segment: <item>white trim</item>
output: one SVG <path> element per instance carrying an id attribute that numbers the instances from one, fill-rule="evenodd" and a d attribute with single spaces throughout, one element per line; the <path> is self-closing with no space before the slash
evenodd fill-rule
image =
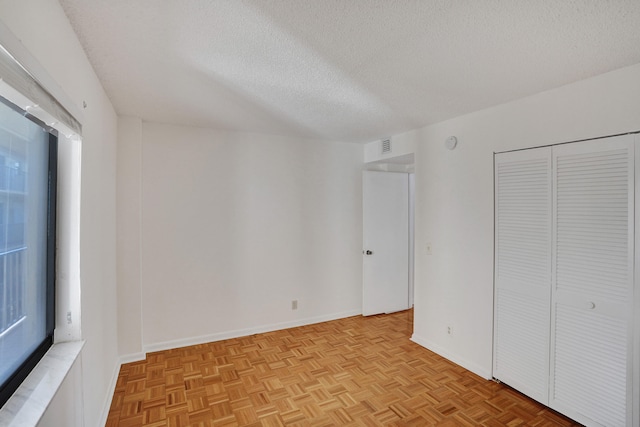
<path id="1" fill-rule="evenodd" d="M 142 285 L 144 282 L 144 277 L 143 270 L 144 266 L 143 257 L 143 181 L 144 172 L 144 133 L 145 129 L 144 122 L 141 118 L 137 118 L 140 120 L 139 135 L 139 139 L 136 141 L 138 153 L 138 167 L 137 171 L 138 187 L 138 197 L 135 201 L 138 206 L 138 216 L 137 220 L 138 232 L 138 246 L 137 250 L 138 272 L 138 284 L 137 288 L 139 296 L 140 339 L 139 344 L 143 347 L 144 337 L 144 290 Z M 142 354 L 146 355 L 141 347 Z"/>
<path id="2" fill-rule="evenodd" d="M 74 341 L 53 345 L 10 398 L 0 410 L 0 426 L 36 426 L 44 414 L 49 404 L 62 384 L 78 358 L 84 345 L 85 341 Z"/>
<path id="3" fill-rule="evenodd" d="M 353 310 L 344 312 L 279 323 L 261 326 L 259 327 L 242 329 L 224 332 L 181 339 L 167 341 L 144 345 L 144 352 L 147 353 L 206 343 L 241 337 L 261 333 L 271 332 L 279 330 L 302 326 L 354 316 L 362 314 L 361 310 Z"/>
<path id="4" fill-rule="evenodd" d="M 119 361 L 119 365 L 130 363 L 141 361 L 146 359 L 146 353 L 142 352 L 136 352 L 138 353 L 133 353 L 125 355 L 120 356 Z"/>
<path id="5" fill-rule="evenodd" d="M 80 244 L 81 179 L 82 145 L 80 141 L 68 138 L 59 134 L 58 143 L 58 165 L 57 224 L 56 279 L 56 317 L 54 335 L 54 343 L 79 340 L 82 338 L 81 327 L 81 283 L 80 260 L 81 255 Z M 71 313 L 70 322 L 67 314 Z"/>
<path id="6" fill-rule="evenodd" d="M 257 328 L 251 328 L 195 337 L 162 342 L 155 344 L 145 346 L 145 352 L 128 354 L 120 357 L 115 367 L 110 383 L 107 396 L 104 403 L 99 425 L 105 425 L 108 417 L 109 412 L 115 392 L 116 385 L 120 370 L 123 364 L 140 361 L 146 358 L 147 353 L 200 344 L 245 336 L 258 333 L 262 333 L 302 326 L 354 316 L 362 314 L 360 310 L 355 310 L 323 316 L 319 316 L 295 321 L 273 324 Z"/>
<path id="7" fill-rule="evenodd" d="M 65 109 L 80 123 L 84 122 L 83 112 L 78 105 L 74 104 L 64 91 L 49 74 L 46 70 L 36 59 L 22 43 L 0 19 L 0 44 L 26 71 Z"/>
<path id="8" fill-rule="evenodd" d="M 114 396 L 118 378 L 121 367 L 123 363 L 121 357 L 116 364 L 109 384 L 103 405 L 102 412 L 100 416 L 100 421 L 98 425 L 106 425 L 107 420 L 112 402 Z"/>
<path id="9" fill-rule="evenodd" d="M 123 364 L 127 363 L 136 362 L 146 359 L 148 353 L 193 345 L 201 344 L 235 338 L 244 337 L 248 335 L 258 334 L 309 325 L 354 316 L 362 315 L 362 310 L 344 311 L 344 312 L 281 323 L 275 323 L 270 325 L 253 328 L 242 329 L 214 334 L 162 342 L 144 346 L 144 353 L 133 353 L 121 356 L 113 372 L 100 418 L 100 425 L 105 425 L 109 416 L 109 411 L 115 392 L 119 374 Z"/>
<path id="10" fill-rule="evenodd" d="M 631 326 L 633 339 L 631 340 L 632 352 L 632 361 L 630 380 L 632 383 L 632 396 L 631 400 L 632 404 L 632 425 L 636 426 L 640 425 L 640 262 L 638 262 L 638 257 L 640 253 L 640 136 L 635 134 L 634 139 L 635 168 L 634 169 L 635 210 L 634 229 L 635 236 L 634 243 L 634 289 L 633 293 L 634 297 L 633 306 L 632 324 Z"/>
<path id="11" fill-rule="evenodd" d="M 443 347 L 417 335 L 413 334 L 410 340 L 462 367 L 488 380 L 492 379 L 492 371 L 483 367 L 458 356 L 448 351 Z"/>
<path id="12" fill-rule="evenodd" d="M 107 393 L 100 418 L 100 423 L 97 425 L 105 425 L 107 421 L 110 409 L 115 392 L 118 377 L 123 364 L 144 360 L 147 356 L 143 353 L 136 353 L 127 355 L 120 356 L 112 374 Z"/>

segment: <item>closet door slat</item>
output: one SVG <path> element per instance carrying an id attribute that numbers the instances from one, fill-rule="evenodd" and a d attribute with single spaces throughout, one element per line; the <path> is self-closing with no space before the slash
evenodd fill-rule
<path id="1" fill-rule="evenodd" d="M 551 376 L 549 406 L 587 425 L 626 426 L 631 418 L 630 333 L 632 314 L 634 253 L 634 148 L 632 135 L 565 145 L 553 147 L 553 240 L 551 311 Z"/>
<path id="2" fill-rule="evenodd" d="M 551 148 L 541 148 L 517 152 L 496 154 L 495 159 L 495 298 L 494 339 L 494 377 L 543 403 L 548 403 L 550 312 L 551 254 Z"/>

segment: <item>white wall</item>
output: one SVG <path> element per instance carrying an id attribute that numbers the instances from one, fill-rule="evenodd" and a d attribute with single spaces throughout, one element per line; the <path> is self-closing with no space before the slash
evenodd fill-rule
<path id="1" fill-rule="evenodd" d="M 118 349 L 120 355 L 127 355 L 125 361 L 140 359 L 144 357 L 142 350 L 141 273 L 141 182 L 142 148 L 142 122 L 140 118 L 119 116 L 118 122 L 117 175 L 117 204 L 118 208 L 117 227 L 118 322 Z"/>
<path id="2" fill-rule="evenodd" d="M 110 387 L 117 364 L 116 297 L 115 221 L 116 125 L 117 117 L 58 2 L 49 0 L 0 0 L 0 18 L 25 46 L 76 105 L 80 106 L 86 100 L 83 125 L 80 249 L 81 293 L 82 312 L 81 333 L 86 344 L 82 352 L 82 396 L 75 387 L 63 385 L 64 390 L 76 390 L 76 392 L 63 394 L 65 398 L 56 398 L 49 410 L 55 413 L 72 413 L 77 402 L 83 402 L 86 426 L 99 425 L 103 409 L 110 399 Z M 74 376 L 70 375 L 66 381 L 73 380 Z"/>
<path id="3" fill-rule="evenodd" d="M 142 169 L 136 173 L 131 161 L 121 179 L 129 181 L 131 191 L 142 180 L 141 224 L 141 280 L 142 344 L 145 351 L 213 340 L 351 315 L 361 313 L 361 252 L 362 230 L 361 185 L 362 145 L 299 140 L 274 136 L 226 132 L 143 122 L 142 127 Z M 136 125 L 128 118 L 130 125 L 120 127 L 122 140 L 135 147 Z M 122 205 L 119 209 L 119 224 L 134 224 L 137 212 Z M 120 311 L 120 318 L 136 327 L 136 311 Z M 119 340 L 132 352 L 139 351 L 130 338 L 140 333 L 135 329 L 129 338 Z M 135 271 L 131 276 L 127 286 L 136 284 Z M 292 310 L 290 302 L 298 299 L 298 310 Z"/>
<path id="4" fill-rule="evenodd" d="M 96 426 L 111 395 L 111 383 L 118 361 L 118 347 L 123 354 L 144 350 L 353 314 L 361 311 L 361 183 L 362 147 L 337 143 L 314 144 L 285 138 L 220 132 L 130 121 L 117 128 L 115 113 L 58 3 L 50 0 L 0 0 L 0 17 L 77 105 L 85 101 L 82 158 L 81 238 L 82 336 L 87 342 L 82 354 L 81 373 L 82 397 L 76 385 L 77 372 L 69 377 L 44 420 L 54 419 L 57 414 L 77 414 L 77 402 L 83 402 L 85 425 Z M 485 377 L 491 375 L 493 272 L 493 152 L 624 132 L 640 129 L 640 69 L 638 65 L 405 134 L 402 144 L 416 144 L 416 252 L 415 339 Z M 140 258 L 138 266 L 119 257 L 120 303 L 127 295 L 133 298 L 116 314 L 116 172 L 124 173 L 118 209 L 120 249 Z M 130 154 L 139 150 L 141 168 L 134 157 L 116 171 L 116 138 L 133 143 Z M 459 146 L 453 153 L 443 148 L 444 139 L 451 134 L 459 137 Z M 299 310 L 291 311 L 291 299 L 299 300 Z M 426 243 L 432 244 L 434 255 L 426 255 Z M 446 326 L 453 326 L 453 336 L 446 335 Z M 142 190 L 141 199 L 134 198 L 138 187 Z M 130 230 L 137 235 L 124 236 L 122 230 Z"/>
<path id="5" fill-rule="evenodd" d="M 408 136 L 417 140 L 416 163 L 416 256 L 414 340 L 485 377 L 491 377 L 492 352 L 493 276 L 493 152 L 544 145 L 640 130 L 640 64 L 510 103 L 464 116 L 415 131 Z M 460 143 L 454 151 L 448 151 L 444 146 L 445 137 L 456 134 Z M 446 326 L 453 326 L 453 336 L 447 336 Z M 426 253 L 427 243 L 432 245 L 432 256 Z"/>
<path id="6" fill-rule="evenodd" d="M 78 398 L 82 391 L 82 362 L 78 360 L 67 374 L 67 376 L 55 395 L 49 407 L 46 411 L 38 424 L 38 427 L 72 427 L 81 426 L 83 422 L 83 415 L 82 400 Z M 98 425 L 97 421 L 92 423 L 85 423 L 85 425 Z"/>
<path id="7" fill-rule="evenodd" d="M 415 153 L 416 145 L 416 140 L 411 137 L 411 132 L 391 136 L 391 145 L 392 151 L 388 153 L 382 154 L 382 144 L 381 140 L 373 141 L 364 145 L 364 163 L 377 162 L 386 159 L 407 155 Z"/>

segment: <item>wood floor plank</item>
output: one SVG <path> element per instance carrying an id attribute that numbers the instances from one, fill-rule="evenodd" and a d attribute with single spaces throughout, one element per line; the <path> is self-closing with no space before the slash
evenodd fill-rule
<path id="1" fill-rule="evenodd" d="M 504 385 L 485 380 L 411 341 L 413 312 L 409 311 L 369 317 L 358 316 L 323 323 L 148 354 L 146 360 L 123 365 L 120 371 L 106 425 L 110 427 L 144 426 L 151 427 L 241 426 L 248 427 L 284 426 L 510 426 L 580 426 Z"/>

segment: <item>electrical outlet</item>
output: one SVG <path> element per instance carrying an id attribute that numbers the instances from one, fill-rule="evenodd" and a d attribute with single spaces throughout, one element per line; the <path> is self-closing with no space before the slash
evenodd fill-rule
<path id="1" fill-rule="evenodd" d="M 447 326 L 447 334 L 450 336 L 452 336 L 453 332 L 453 330 L 451 326 Z"/>
<path id="2" fill-rule="evenodd" d="M 66 318 L 67 322 L 67 324 L 71 324 L 72 322 L 72 313 L 73 312 L 69 311 L 68 310 Z"/>
<path id="3" fill-rule="evenodd" d="M 427 255 L 432 255 L 432 245 L 431 243 L 427 243 L 426 248 Z"/>
<path id="4" fill-rule="evenodd" d="M 292 300 L 291 305 L 291 309 L 293 310 L 297 310 L 298 306 L 298 301 L 296 300 Z"/>

